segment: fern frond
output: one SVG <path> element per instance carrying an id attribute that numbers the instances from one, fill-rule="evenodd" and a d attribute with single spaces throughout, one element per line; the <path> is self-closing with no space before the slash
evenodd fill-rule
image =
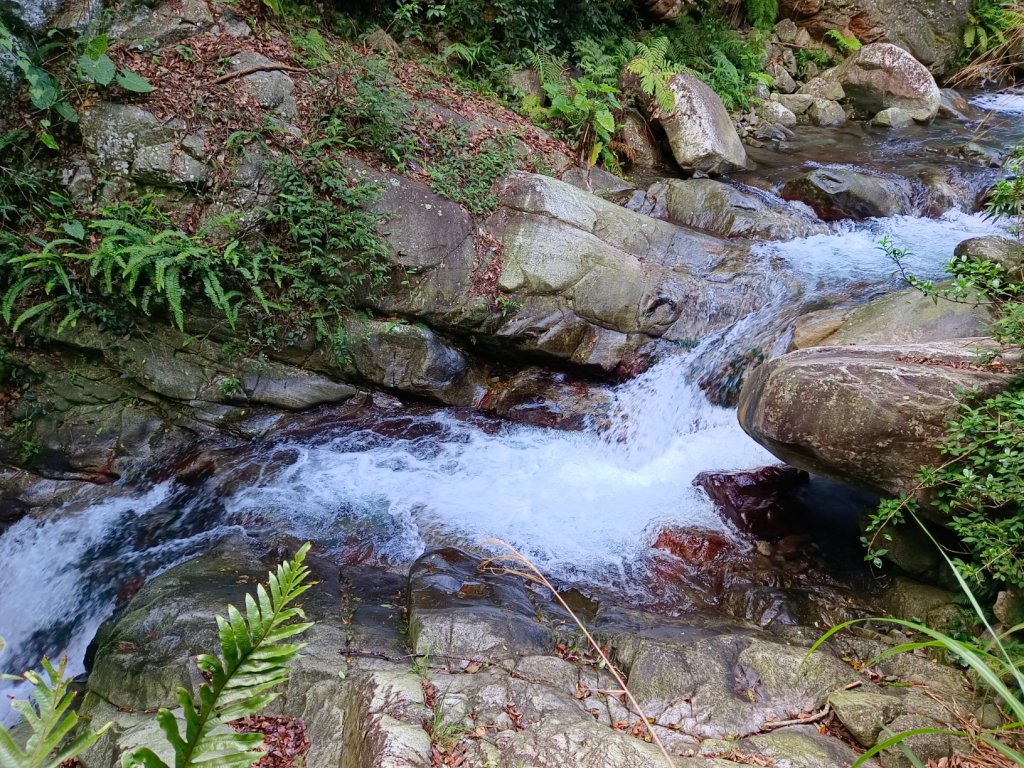
<path id="1" fill-rule="evenodd" d="M 62 746 L 65 739 L 78 723 L 78 715 L 69 709 L 75 694 L 68 689 L 71 681 L 64 678 L 67 661 L 64 657 L 56 668 L 47 658 L 42 661 L 45 677 L 33 671 L 25 672 L 22 678 L 32 686 L 31 700 L 12 701 L 11 707 L 22 716 L 22 721 L 30 734 L 22 749 L 9 731 L 0 724 L 0 765 L 4 768 L 56 768 L 64 761 L 79 754 L 96 741 L 111 726 L 109 722 L 98 731 L 85 731 Z"/>
<path id="2" fill-rule="evenodd" d="M 220 727 L 233 720 L 258 713 L 279 694 L 269 690 L 287 681 L 289 664 L 304 644 L 282 642 L 303 632 L 311 626 L 302 610 L 291 604 L 311 586 L 306 582 L 310 571 L 303 563 L 310 546 L 307 542 L 291 561 L 284 562 L 269 574 L 267 586 L 258 586 L 255 597 L 247 594 L 244 615 L 234 606 L 229 606 L 226 617 L 216 617 L 222 657 L 205 654 L 198 657 L 198 665 L 210 681 L 199 686 L 199 705 L 187 690 L 180 688 L 177 695 L 183 711 L 185 730 L 182 734 L 178 721 L 168 709 L 160 709 L 158 722 L 174 752 L 174 768 L 188 768 L 199 765 L 205 768 L 247 768 L 262 756 L 255 750 L 263 740 L 259 735 L 227 732 Z M 122 759 L 122 768 L 170 768 L 153 751 L 143 748 L 126 754 Z"/>

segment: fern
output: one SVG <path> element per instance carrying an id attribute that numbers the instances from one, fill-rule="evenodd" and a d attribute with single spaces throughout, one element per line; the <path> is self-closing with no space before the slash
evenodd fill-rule
<path id="1" fill-rule="evenodd" d="M 843 33 L 836 29 L 831 29 L 825 34 L 825 38 L 833 42 L 840 51 L 845 54 L 854 53 L 862 48 L 862 43 L 855 37 L 846 37 Z"/>
<path id="2" fill-rule="evenodd" d="M 637 55 L 627 64 L 627 70 L 639 78 L 641 90 L 653 100 L 661 114 L 670 114 L 676 107 L 676 97 L 669 85 L 671 77 L 685 70 L 668 59 L 670 42 L 665 36 L 651 39 L 648 44 L 642 41 L 636 43 Z"/>
<path id="3" fill-rule="evenodd" d="M 198 704 L 186 689 L 178 688 L 178 699 L 184 714 L 185 730 L 182 734 L 174 714 L 164 707 L 157 715 L 157 720 L 174 752 L 174 768 L 183 768 L 200 765 L 204 768 L 247 768 L 263 755 L 255 749 L 263 742 L 261 735 L 228 732 L 222 727 L 231 721 L 258 713 L 279 695 L 269 690 L 286 682 L 289 674 L 288 666 L 304 644 L 283 642 L 305 631 L 313 623 L 295 619 L 305 619 L 304 611 L 291 605 L 308 587 L 309 570 L 303 563 L 311 545 L 307 543 L 298 550 L 293 560 L 284 562 L 269 574 L 269 590 L 262 585 L 257 588 L 256 598 L 246 595 L 245 616 L 233 606 L 228 606 L 227 617 L 217 616 L 222 658 L 207 654 L 199 655 L 197 664 L 209 681 L 200 686 Z M 171 768 L 149 748 L 143 748 L 124 754 L 121 768 Z"/>
<path id="4" fill-rule="evenodd" d="M 31 700 L 16 700 L 10 705 L 22 718 L 30 733 L 24 747 L 19 746 L 9 731 L 0 724 L 0 768 L 57 768 L 61 763 L 78 755 L 96 741 L 111 726 L 109 722 L 97 731 L 85 730 L 66 744 L 62 744 L 78 722 L 78 715 L 69 709 L 75 694 L 69 687 L 71 681 L 64 678 L 67 660 L 63 658 L 56 669 L 47 658 L 42 661 L 45 677 L 33 671 L 25 672 L 23 676 L 0 675 L 2 679 L 28 682 L 32 688 Z M 4 640 L 0 637 L 0 651 Z"/>
<path id="5" fill-rule="evenodd" d="M 778 0 L 745 0 L 744 7 L 744 13 L 749 23 L 755 28 L 765 30 L 771 29 L 778 17 L 779 13 L 779 5 Z"/>

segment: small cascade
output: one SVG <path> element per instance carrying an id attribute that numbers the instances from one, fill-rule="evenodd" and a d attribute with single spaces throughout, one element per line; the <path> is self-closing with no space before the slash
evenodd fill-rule
<path id="1" fill-rule="evenodd" d="M 504 423 L 440 408 L 401 413 L 401 430 L 348 424 L 311 439 L 281 441 L 236 458 L 226 472 L 246 479 L 230 484 L 217 477 L 201 487 L 184 489 L 169 481 L 145 490 L 107 487 L 103 500 L 89 498 L 16 523 L 0 536 L 0 632 L 9 643 L 0 657 L 0 672 L 20 672 L 46 654 L 69 653 L 73 672 L 82 672 L 85 649 L 100 623 L 150 576 L 196 553 L 231 530 L 267 540 L 280 535 L 312 540 L 340 562 L 365 562 L 403 568 L 428 547 L 447 545 L 474 547 L 491 538 L 502 538 L 521 549 L 552 577 L 567 584 L 594 585 L 629 596 L 653 540 L 665 526 L 703 527 L 731 535 L 705 495 L 691 484 L 699 472 L 752 469 L 775 461 L 741 431 L 733 410 L 713 405 L 701 389 L 712 373 L 784 351 L 793 322 L 808 307 L 866 298 L 898 287 L 894 267 L 877 248 L 882 235 L 911 252 L 906 267 L 923 278 L 939 278 L 957 243 L 968 237 L 1003 232 L 982 216 L 954 210 L 939 218 L 899 217 L 833 225 L 827 234 L 755 246 L 771 285 L 766 303 L 738 323 L 687 351 L 675 347 L 647 372 L 610 392 L 611 407 L 582 432 L 568 432 Z M 1003 94 L 1002 108 L 1024 112 L 1024 94 Z M 6 700 L 0 687 L 0 719 L 10 719 Z"/>

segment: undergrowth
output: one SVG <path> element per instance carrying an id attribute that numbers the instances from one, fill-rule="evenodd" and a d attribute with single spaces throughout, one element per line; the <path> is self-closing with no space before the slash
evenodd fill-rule
<path id="1" fill-rule="evenodd" d="M 86 317 L 105 329 L 126 330 L 142 316 L 164 316 L 182 330 L 188 313 L 210 307 L 234 329 L 243 316 L 254 322 L 314 328 L 319 339 L 328 337 L 339 316 L 381 287 L 388 277 L 387 249 L 376 230 L 381 218 L 365 209 L 380 196 L 380 187 L 346 171 L 338 152 L 340 121 L 327 121 L 320 138 L 295 155 L 272 162 L 266 171 L 279 189 L 266 207 L 242 214 L 212 218 L 191 232 L 184 228 L 151 197 L 114 202 L 87 210 L 52 190 L 52 177 L 35 169 L 34 161 L 9 135 L 0 147 L 19 166 L 18 181 L 0 185 L 0 220 L 3 224 L 0 256 L 0 317 L 14 331 L 53 322 L 59 333 Z M 248 231 L 254 221 L 265 225 L 262 232 Z"/>

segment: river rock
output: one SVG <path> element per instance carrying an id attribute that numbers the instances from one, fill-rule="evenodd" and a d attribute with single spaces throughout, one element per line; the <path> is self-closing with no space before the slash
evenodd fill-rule
<path id="1" fill-rule="evenodd" d="M 676 97 L 676 106 L 672 113 L 660 118 L 674 156 L 680 167 L 688 171 L 698 171 L 716 174 L 746 168 L 749 162 L 733 123 L 721 100 L 715 92 L 693 75 L 683 73 L 672 77 L 668 85 Z"/>
<path id="2" fill-rule="evenodd" d="M 799 88 L 797 93 L 803 95 L 810 95 L 814 99 L 819 99 L 838 102 L 846 98 L 842 85 L 834 79 L 829 79 L 821 77 L 815 77 Z"/>
<path id="3" fill-rule="evenodd" d="M 470 364 L 462 353 L 447 343 L 427 327 L 398 320 L 391 321 L 350 319 L 346 324 L 346 339 L 342 357 L 348 357 L 361 378 L 373 384 L 402 392 L 424 397 L 450 405 L 472 405 L 476 399 L 475 389 L 470 377 Z"/>
<path id="4" fill-rule="evenodd" d="M 989 332 L 992 318 L 990 306 L 944 300 L 938 301 L 916 289 L 908 289 L 881 297 L 855 309 L 821 310 L 802 316 L 794 329 L 793 348 L 799 349 L 816 346 L 833 346 L 916 343 L 982 336 Z"/>
<path id="5" fill-rule="evenodd" d="M 902 128 L 912 124 L 914 120 L 913 114 L 907 110 L 895 107 L 892 107 L 879 112 L 872 118 L 871 123 L 877 126 L 891 128 Z"/>
<path id="6" fill-rule="evenodd" d="M 868 748 L 874 745 L 885 724 L 891 721 L 901 710 L 900 701 L 897 696 L 869 691 L 850 690 L 833 693 L 828 701 L 840 722 L 846 727 L 861 746 Z"/>
<path id="7" fill-rule="evenodd" d="M 649 191 L 664 207 L 670 221 L 726 237 L 744 237 L 775 240 L 783 240 L 823 233 L 827 230 L 823 222 L 805 212 L 771 203 L 758 195 L 712 179 L 696 179 L 682 180 L 675 179 L 656 183 Z"/>
<path id="8" fill-rule="evenodd" d="M 838 127 L 844 125 L 847 119 L 845 112 L 838 102 L 815 97 L 807 111 L 807 115 L 812 124 L 823 127 Z"/>
<path id="9" fill-rule="evenodd" d="M 767 467 L 747 472 L 701 472 L 693 481 L 693 485 L 702 489 L 712 501 L 719 513 L 741 531 L 760 539 L 775 539 L 793 530 L 793 519 L 799 508 L 793 502 L 791 495 L 795 488 L 807 483 L 809 479 L 806 473 L 784 465 Z"/>
<path id="10" fill-rule="evenodd" d="M 631 165 L 638 168 L 655 168 L 663 163 L 661 148 L 645 118 L 635 110 L 628 110 L 622 120 L 621 129 L 621 140 L 628 148 L 626 155 Z"/>
<path id="11" fill-rule="evenodd" d="M 798 200 L 807 204 L 825 221 L 836 221 L 844 219 L 860 220 L 873 217 L 888 217 L 910 212 L 909 189 L 904 189 L 894 180 L 842 168 L 819 168 L 787 182 L 779 192 L 785 200 Z"/>
<path id="12" fill-rule="evenodd" d="M 755 113 L 761 120 L 771 124 L 789 128 L 794 127 L 797 123 L 797 119 L 794 113 L 779 102 L 770 100 L 761 103 L 755 109 Z"/>
<path id="13" fill-rule="evenodd" d="M 814 102 L 814 97 L 808 94 L 778 94 L 773 97 L 779 103 L 792 112 L 797 115 L 804 114 Z"/>
<path id="14" fill-rule="evenodd" d="M 519 303 L 509 307 L 494 335 L 505 342 L 582 364 L 611 369 L 629 365 L 639 348 L 653 337 L 674 340 L 702 337 L 712 325 L 720 328 L 746 314 L 748 308 L 767 300 L 745 248 L 736 248 L 716 239 L 635 213 L 547 177 L 516 172 L 498 187 L 503 209 L 489 221 L 490 231 L 503 247 L 498 289 Z M 716 276 L 732 274 L 725 283 Z"/>
<path id="15" fill-rule="evenodd" d="M 940 90 L 941 98 L 938 116 L 943 117 L 967 121 L 972 119 L 976 113 L 976 109 L 972 106 L 966 97 L 956 90 L 952 88 L 943 88 Z"/>
<path id="16" fill-rule="evenodd" d="M 941 458 L 935 446 L 943 439 L 947 422 L 959 406 L 959 393 L 977 386 L 980 398 L 990 396 L 1007 387 L 1011 375 L 976 367 L 977 348 L 985 339 L 962 339 L 938 342 L 892 346 L 820 347 L 792 352 L 765 363 L 748 377 L 741 392 L 738 415 L 743 430 L 775 455 L 795 467 L 884 494 L 896 495 L 915 491 L 919 467 L 938 464 Z"/>
<path id="17" fill-rule="evenodd" d="M 785 66 L 778 62 L 770 62 L 767 67 L 767 72 L 772 78 L 772 85 L 775 90 L 784 94 L 790 94 L 797 90 L 797 85 L 792 76 Z"/>
<path id="18" fill-rule="evenodd" d="M 863 114 L 872 115 L 892 107 L 905 109 L 918 121 L 924 122 L 936 117 L 941 100 L 941 94 L 932 74 L 906 51 L 892 44 L 878 43 L 863 47 L 830 73 L 829 78 L 841 84 L 849 101 Z"/>
<path id="19" fill-rule="evenodd" d="M 538 620 L 539 605 L 520 579 L 498 574 L 478 572 L 479 560 L 457 549 L 449 548 L 428 552 L 413 564 L 409 577 L 409 640 L 415 653 L 440 655 L 460 659 L 500 662 L 526 655 L 549 652 L 553 647 L 552 633 L 547 625 Z"/>
<path id="20" fill-rule="evenodd" d="M 947 73 L 953 65 L 959 52 L 963 29 L 967 23 L 971 4 L 969 0 L 911 0 L 895 3 L 888 0 L 780 0 L 780 14 L 785 18 L 794 19 L 816 38 L 821 39 L 831 30 L 843 30 L 866 44 L 881 42 L 893 43 L 907 50 L 937 75 Z"/>

